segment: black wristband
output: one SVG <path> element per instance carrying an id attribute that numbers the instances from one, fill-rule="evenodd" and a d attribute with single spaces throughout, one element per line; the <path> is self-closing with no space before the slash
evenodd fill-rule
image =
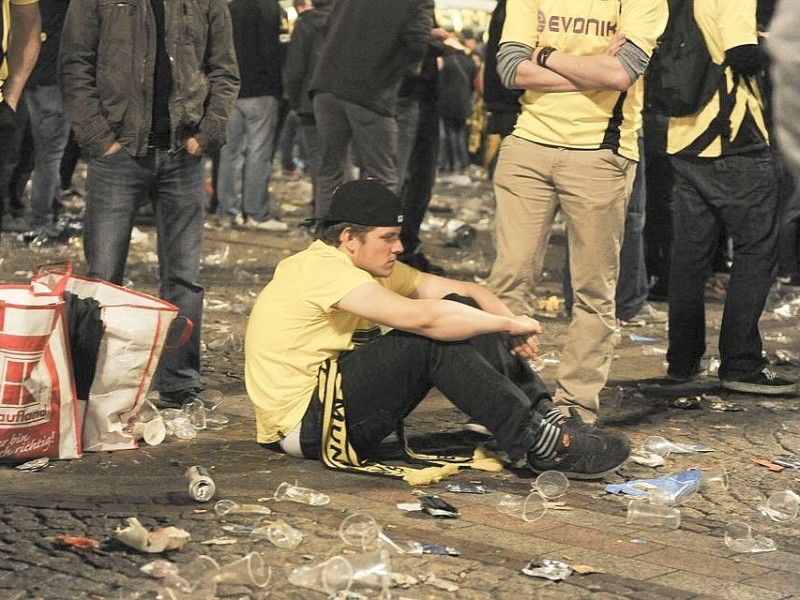
<path id="1" fill-rule="evenodd" d="M 551 54 L 556 51 L 555 47 L 547 46 L 541 49 L 537 55 L 536 61 L 537 65 L 543 68 L 546 68 L 546 63 Z"/>

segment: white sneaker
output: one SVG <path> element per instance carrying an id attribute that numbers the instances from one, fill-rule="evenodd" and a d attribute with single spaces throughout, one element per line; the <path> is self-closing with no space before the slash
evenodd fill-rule
<path id="1" fill-rule="evenodd" d="M 668 319 L 668 313 L 665 311 L 659 311 L 656 308 L 649 304 L 644 304 L 638 313 L 630 320 L 618 319 L 619 326 L 641 326 L 666 323 Z"/>
<path id="2" fill-rule="evenodd" d="M 237 213 L 233 220 L 233 224 L 237 226 L 238 227 L 242 228 L 246 227 L 246 222 L 244 217 L 241 213 Z"/>
<path id="3" fill-rule="evenodd" d="M 250 227 L 259 230 L 275 232 L 282 232 L 288 230 L 288 225 L 285 223 L 276 219 L 267 219 L 269 220 L 257 222 L 253 220 L 249 221 Z"/>

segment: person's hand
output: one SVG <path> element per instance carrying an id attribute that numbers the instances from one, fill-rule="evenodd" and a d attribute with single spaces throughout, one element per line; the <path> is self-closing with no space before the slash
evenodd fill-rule
<path id="1" fill-rule="evenodd" d="M 121 145 L 115 140 L 107 149 L 104 153 L 103 156 L 108 156 L 114 154 L 120 150 L 122 149 Z"/>
<path id="2" fill-rule="evenodd" d="M 441 27 L 436 27 L 431 30 L 431 38 L 438 40 L 446 40 L 449 36 L 449 32 L 445 29 Z"/>
<path id="3" fill-rule="evenodd" d="M 186 141 L 185 147 L 188 154 L 192 156 L 201 156 L 203 152 L 202 148 L 195 137 L 189 137 Z"/>
<path id="4" fill-rule="evenodd" d="M 524 359 L 535 360 L 538 356 L 538 350 L 539 344 L 538 335 L 542 332 L 540 323 L 536 320 L 524 315 L 512 317 L 513 325 L 509 333 L 508 343 L 511 353 Z"/>
<path id="5" fill-rule="evenodd" d="M 610 56 L 616 56 L 620 49 L 624 44 L 627 40 L 624 34 L 618 31 L 610 41 L 608 46 L 606 50 L 606 54 Z"/>

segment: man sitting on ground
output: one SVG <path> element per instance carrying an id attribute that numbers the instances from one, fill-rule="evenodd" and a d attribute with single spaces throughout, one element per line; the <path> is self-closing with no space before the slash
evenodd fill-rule
<path id="1" fill-rule="evenodd" d="M 526 362 L 536 357 L 540 324 L 527 316 L 516 316 L 489 290 L 477 284 L 422 273 L 396 260 L 403 249 L 399 237 L 402 221 L 399 196 L 377 181 L 363 180 L 344 184 L 335 192 L 318 241 L 278 265 L 273 279 L 261 293 L 250 316 L 245 340 L 245 375 L 248 394 L 255 406 L 258 443 L 279 445 L 286 454 L 323 460 L 327 466 L 398 476 L 392 467 L 371 463 L 380 444 L 435 386 L 465 414 L 488 428 L 512 463 L 526 463 L 534 472 L 556 469 L 573 478 L 595 479 L 614 471 L 629 457 L 629 442 L 623 435 L 604 432 L 556 409 L 544 384 Z M 392 330 L 383 335 L 379 326 Z"/>

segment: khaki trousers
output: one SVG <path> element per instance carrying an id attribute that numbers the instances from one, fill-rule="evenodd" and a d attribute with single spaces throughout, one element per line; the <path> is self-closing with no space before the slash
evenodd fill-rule
<path id="1" fill-rule="evenodd" d="M 568 232 L 568 248 L 574 297 L 573 317 L 569 327 L 559 366 L 554 397 L 556 405 L 565 412 L 572 405 L 586 421 L 593 422 L 599 409 L 599 393 L 607 381 L 613 350 L 612 336 L 616 326 L 615 293 L 626 209 L 633 185 L 636 163 L 609 150 L 575 150 L 541 145 L 509 135 L 502 144 L 494 182 L 496 201 L 497 256 L 488 283 L 516 314 L 534 314 L 534 288 L 540 274 L 556 210 L 561 210 Z"/>

